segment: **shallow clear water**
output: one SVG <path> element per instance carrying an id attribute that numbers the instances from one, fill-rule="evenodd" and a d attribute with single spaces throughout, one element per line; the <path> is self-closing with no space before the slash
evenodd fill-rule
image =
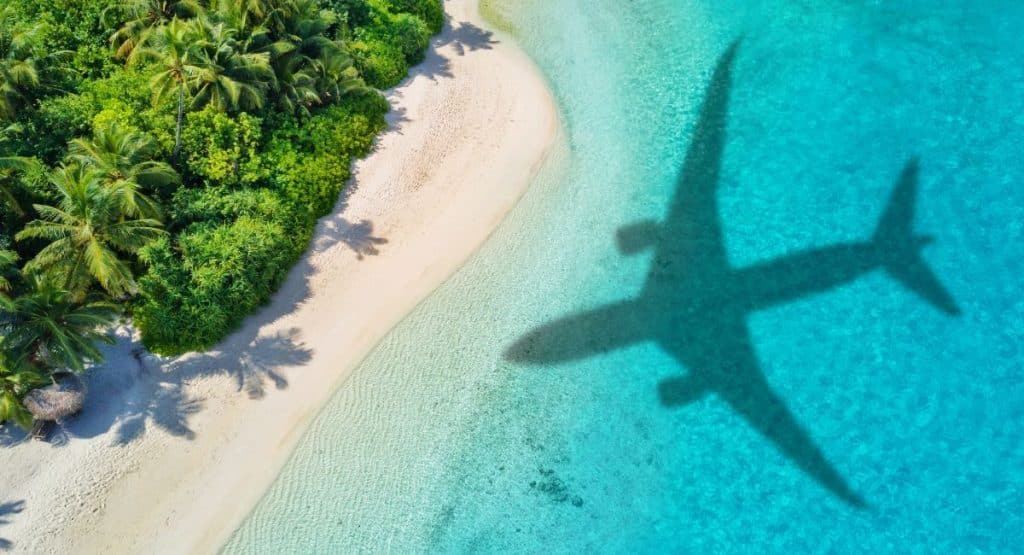
<path id="1" fill-rule="evenodd" d="M 571 154 L 551 165 L 481 253 L 388 336 L 323 411 L 274 486 L 226 547 L 228 553 L 392 551 L 653 552 L 1015 552 L 1024 539 L 1024 304 L 1019 289 L 1024 265 L 1024 43 L 1019 38 L 1024 6 L 1009 1 L 863 1 L 497 0 L 551 83 L 561 105 Z M 919 163 L 917 198 L 894 196 L 897 216 L 913 217 L 913 230 L 936 238 L 921 255 L 956 303 L 957 316 L 892 239 L 866 247 L 893 191 L 910 159 Z M 714 197 L 691 194 L 657 236 L 665 248 L 624 257 L 616 247 L 616 231 L 641 219 L 666 219 L 686 159 L 691 181 L 717 186 Z M 649 300 L 623 318 L 595 319 L 529 336 L 541 324 L 629 298 Z M 840 285 L 843 272 L 873 269 L 880 260 L 898 267 L 946 313 L 927 303 L 880 270 Z M 724 240 L 724 262 L 705 244 L 714 233 L 684 223 L 717 221 L 699 206 L 714 207 Z M 781 302 L 738 307 L 755 290 L 779 294 L 786 282 L 800 284 Z M 848 242 L 826 260 L 821 252 L 788 266 L 786 255 Z M 706 394 L 686 396 L 686 376 L 706 380 Z M 715 109 L 724 122 L 721 151 L 714 150 Z M 722 54 L 741 36 L 731 66 Z M 765 261 L 764 272 L 733 272 Z M 756 276 L 738 288 L 735 275 Z"/>

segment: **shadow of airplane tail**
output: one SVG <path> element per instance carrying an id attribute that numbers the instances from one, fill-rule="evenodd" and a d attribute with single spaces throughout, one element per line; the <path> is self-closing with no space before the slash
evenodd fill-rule
<path id="1" fill-rule="evenodd" d="M 920 256 L 921 250 L 933 240 L 930 236 L 915 235 L 912 228 L 918 184 L 918 161 L 912 158 L 905 166 L 871 240 L 884 255 L 882 266 L 889 276 L 942 312 L 951 315 L 960 315 L 960 310 L 953 298 Z"/>

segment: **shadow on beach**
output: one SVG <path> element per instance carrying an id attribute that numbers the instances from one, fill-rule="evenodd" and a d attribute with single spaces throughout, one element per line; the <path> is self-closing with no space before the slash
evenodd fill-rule
<path id="1" fill-rule="evenodd" d="M 388 240 L 376 235 L 372 221 L 351 222 L 343 216 L 350 196 L 356 189 L 354 180 L 342 191 L 335 212 L 319 221 L 309 248 L 267 306 L 244 320 L 238 329 L 209 351 L 165 359 L 149 354 L 126 327 L 115 330 L 117 344 L 104 350 L 108 359 L 85 376 L 89 391 L 82 412 L 53 427 L 46 440 L 54 446 L 62 446 L 75 439 L 88 439 L 113 431 L 114 444 L 125 445 L 141 437 L 152 426 L 178 437 L 190 440 L 196 436 L 189 423 L 191 417 L 203 410 L 203 399 L 190 397 L 186 385 L 196 380 L 219 376 L 230 377 L 238 391 L 251 399 L 261 399 L 271 387 L 280 390 L 288 387 L 286 371 L 303 366 L 312 359 L 312 351 L 303 342 L 298 328 L 261 335 L 261 329 L 302 306 L 310 296 L 310 281 L 316 271 L 311 262 L 313 256 L 341 244 L 352 250 L 358 259 L 377 255 Z M 25 441 L 29 435 L 12 425 L 0 426 L 0 446 L 11 446 Z"/>
<path id="2" fill-rule="evenodd" d="M 288 388 L 287 370 L 307 365 L 313 355 L 296 328 L 263 336 L 258 331 L 298 309 L 310 298 L 310 280 L 316 271 L 311 262 L 313 256 L 341 244 L 352 250 L 359 260 L 379 254 L 388 240 L 375 233 L 373 222 L 368 220 L 351 221 L 344 216 L 350 197 L 358 186 L 354 178 L 342 191 L 334 211 L 318 223 L 311 245 L 267 306 L 246 319 L 239 328 L 211 350 L 165 360 L 148 353 L 126 328 L 116 330 L 117 344 L 105 350 L 108 360 L 85 377 L 89 390 L 82 413 L 55 426 L 47 440 L 59 447 L 77 438 L 93 438 L 113 431 L 114 442 L 125 446 L 155 427 L 177 437 L 192 439 L 195 435 L 189 420 L 204 408 L 203 399 L 190 396 L 186 387 L 191 381 L 219 376 L 231 378 L 239 392 L 252 399 L 260 399 L 271 389 Z M 450 45 L 459 57 L 478 50 L 490 49 L 496 42 L 491 33 L 465 21 L 454 25 L 449 21 L 427 51 L 424 63 L 412 68 L 408 79 L 424 76 L 433 80 L 453 77 L 448 59 L 437 50 Z M 0 426 L 0 446 L 10 446 L 24 441 L 28 435 L 11 425 Z M 396 132 L 407 119 L 404 112 L 399 109 L 388 114 L 389 132 Z M 390 92 L 401 96 L 400 88 Z"/>
<path id="3" fill-rule="evenodd" d="M 480 50 L 489 50 L 500 42 L 493 38 L 493 33 L 468 22 L 460 22 L 454 26 L 447 22 L 441 40 L 437 46 L 451 45 L 459 56 L 464 56 L 468 52 Z"/>
<path id="4" fill-rule="evenodd" d="M 13 502 L 7 502 L 0 504 L 0 526 L 10 523 L 9 516 L 20 513 L 24 510 L 25 502 L 23 501 L 15 501 Z M 6 538 L 0 537 L 0 551 L 6 551 L 11 549 L 14 545 L 14 543 Z"/>
<path id="5" fill-rule="evenodd" d="M 407 80 L 422 76 L 433 81 L 453 78 L 450 59 L 440 51 L 445 47 L 450 46 L 457 56 L 464 56 L 469 53 L 479 50 L 489 50 L 500 42 L 493 38 L 493 33 L 468 22 L 460 22 L 453 24 L 449 19 L 445 24 L 441 33 L 434 39 L 425 55 L 424 61 L 410 70 Z"/>
<path id="6" fill-rule="evenodd" d="M 332 213 L 319 221 L 309 248 L 293 268 L 268 305 L 245 319 L 238 329 L 209 351 L 189 354 L 166 360 L 148 353 L 136 338 L 129 337 L 126 329 L 115 330 L 117 345 L 103 349 L 108 360 L 84 377 L 89 389 L 82 412 L 53 427 L 47 438 L 52 445 L 61 446 L 76 438 L 92 438 L 114 430 L 116 444 L 127 444 L 142 436 L 151 425 L 178 437 L 192 439 L 195 435 L 189 424 L 189 419 L 203 409 L 203 399 L 190 397 L 185 388 L 190 381 L 217 376 L 231 376 L 238 390 L 254 400 L 263 397 L 269 388 L 284 389 L 289 385 L 284 370 L 303 366 L 312 359 L 312 351 L 303 342 L 297 329 L 261 336 L 258 330 L 299 309 L 311 294 L 309 283 L 316 270 L 311 264 L 313 256 L 341 244 L 354 252 L 358 260 L 379 254 L 388 241 L 376 233 L 371 220 L 350 221 L 345 215 L 349 199 L 359 186 L 354 176 L 342 190 Z M 460 54 L 486 47 L 493 42 L 487 32 L 467 23 L 454 29 L 446 22 L 445 30 L 426 52 L 426 61 L 411 70 L 409 79 L 421 75 L 432 79 L 452 77 L 447 59 L 436 51 L 441 46 L 455 44 Z M 25 441 L 29 435 L 10 423 L 0 425 L 0 446 L 9 447 Z M 401 124 L 408 121 L 402 109 L 392 109 L 387 116 L 389 132 L 400 132 Z M 400 88 L 390 92 L 400 96 Z"/>

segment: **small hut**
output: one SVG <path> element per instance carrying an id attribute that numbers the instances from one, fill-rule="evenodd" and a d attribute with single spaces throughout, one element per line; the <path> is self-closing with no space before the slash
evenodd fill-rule
<path id="1" fill-rule="evenodd" d="M 58 422 L 77 413 L 83 408 L 86 392 L 86 387 L 83 381 L 76 375 L 69 373 L 63 373 L 55 376 L 55 384 L 33 390 L 24 397 L 23 404 L 37 422 Z"/>

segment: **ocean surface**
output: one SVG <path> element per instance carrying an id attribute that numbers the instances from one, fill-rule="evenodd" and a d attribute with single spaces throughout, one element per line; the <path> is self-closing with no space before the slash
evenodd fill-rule
<path id="1" fill-rule="evenodd" d="M 225 553 L 445 552 L 460 553 L 814 552 L 1009 553 L 1024 549 L 1024 45 L 1024 3 L 1009 1 L 489 0 L 551 82 L 563 115 L 568 152 L 555 158 L 481 252 L 389 335 L 325 407 L 275 484 L 226 546 Z"/>

